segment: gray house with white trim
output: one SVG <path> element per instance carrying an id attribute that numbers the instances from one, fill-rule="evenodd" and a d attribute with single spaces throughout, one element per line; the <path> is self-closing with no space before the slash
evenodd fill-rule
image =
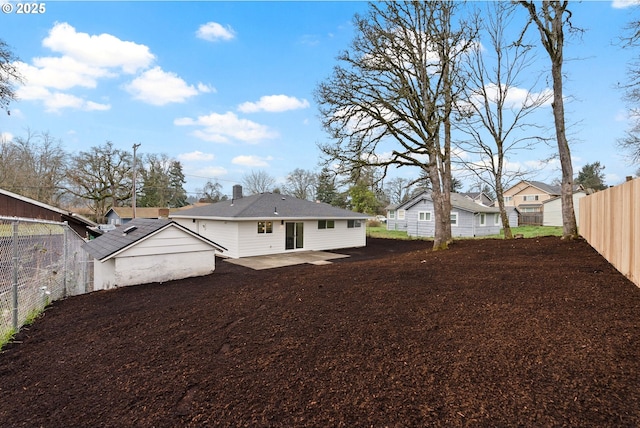
<path id="1" fill-rule="evenodd" d="M 502 227 L 499 208 L 484 205 L 474 202 L 467 197 L 456 193 L 451 193 L 452 209 L 450 214 L 452 233 L 452 237 L 472 237 L 499 234 Z M 423 192 L 405 203 L 387 207 L 387 230 L 405 230 L 409 236 L 418 237 L 431 237 L 435 235 L 434 207 L 430 192 Z M 517 226 L 517 211 L 512 208 L 508 210 L 509 220 L 511 227 Z"/>
<path id="2" fill-rule="evenodd" d="M 325 203 L 308 201 L 282 194 L 264 193 L 243 197 L 240 186 L 235 186 L 233 199 L 171 213 L 171 219 L 181 225 L 226 247 L 224 256 L 235 258 L 309 250 L 320 251 L 344 248 L 362 247 L 366 245 L 366 221 L 369 216 L 332 206 Z"/>

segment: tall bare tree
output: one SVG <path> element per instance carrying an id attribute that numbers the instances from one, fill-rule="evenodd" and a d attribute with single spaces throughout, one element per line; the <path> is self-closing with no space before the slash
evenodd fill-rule
<path id="1" fill-rule="evenodd" d="M 340 164 L 340 173 L 346 174 L 365 165 L 383 167 L 385 172 L 389 166 L 411 166 L 427 172 L 430 180 L 434 204 L 435 224 L 434 250 L 446 249 L 452 239 L 450 219 L 451 205 L 450 195 L 451 173 L 451 115 L 459 81 L 459 60 L 474 39 L 476 30 L 463 19 L 454 16 L 461 6 L 460 2 L 450 1 L 426 2 L 420 1 L 400 2 L 371 2 L 369 12 L 364 16 L 356 15 L 354 19 L 356 34 L 350 49 L 338 56 L 339 64 L 334 69 L 332 76 L 318 86 L 315 95 L 320 107 L 324 127 L 331 135 L 333 142 L 319 146 L 328 161 Z M 390 150 L 390 155 L 381 155 Z"/>
<path id="2" fill-rule="evenodd" d="M 628 65 L 627 75 L 629 80 L 619 86 L 625 91 L 624 97 L 630 109 L 629 114 L 631 121 L 631 126 L 625 133 L 624 137 L 620 138 L 618 143 L 621 148 L 628 153 L 632 164 L 640 164 L 640 54 L 636 54 Z M 626 26 L 626 34 L 621 39 L 622 47 L 626 49 L 637 49 L 640 45 L 640 20 L 635 19 Z"/>
<path id="3" fill-rule="evenodd" d="M 130 152 L 114 148 L 112 142 L 108 142 L 103 145 L 93 147 L 88 151 L 79 153 L 73 156 L 68 174 L 70 192 L 86 201 L 88 206 L 93 212 L 98 222 L 104 222 L 107 211 L 112 207 L 122 206 L 131 200 L 133 190 L 132 179 L 133 158 Z"/>
<path id="4" fill-rule="evenodd" d="M 242 184 L 244 189 L 246 193 L 251 194 L 257 194 L 269 192 L 273 191 L 276 181 L 273 177 L 263 170 L 253 170 L 249 173 L 245 174 L 242 178 Z"/>
<path id="5" fill-rule="evenodd" d="M 56 206 L 60 206 L 60 199 L 63 195 L 64 184 L 67 166 L 67 154 L 63 149 L 60 141 L 51 136 L 48 132 L 36 133 L 27 130 L 26 136 L 17 136 L 13 140 L 2 143 L 0 149 L 0 186 L 8 190 L 44 203 Z"/>
<path id="6" fill-rule="evenodd" d="M 541 42 L 551 60 L 551 74 L 553 85 L 553 101 L 552 105 L 559 158 L 562 172 L 561 196 L 563 223 L 563 239 L 573 239 L 579 237 L 578 233 L 573 201 L 574 183 L 571 153 L 566 134 L 563 82 L 564 46 L 565 37 L 564 30 L 566 26 L 572 29 L 570 19 L 572 15 L 568 8 L 570 1 L 545 0 L 541 2 L 535 1 L 518 1 L 529 13 L 529 23 L 533 23 L 539 33 Z"/>
<path id="7" fill-rule="evenodd" d="M 386 193 L 390 203 L 396 205 L 407 201 L 411 197 L 413 190 L 412 181 L 408 179 L 400 177 L 395 177 L 387 182 L 386 187 Z"/>
<path id="8" fill-rule="evenodd" d="M 1 38 L 0 41 L 0 109 L 4 109 L 10 115 L 9 103 L 16 100 L 15 85 L 23 82 L 23 77 L 19 72 L 15 64 L 17 59 L 8 46 Z"/>
<path id="9" fill-rule="evenodd" d="M 507 169 L 508 156 L 524 150 L 531 150 L 541 139 L 539 126 L 528 120 L 529 116 L 550 100 L 552 93 L 544 88 L 537 88 L 537 78 L 530 86 L 522 87 L 524 74 L 530 72 L 532 61 L 531 46 L 508 39 L 506 35 L 514 17 L 513 5 L 502 2 L 486 3 L 485 19 L 482 25 L 485 43 L 475 45 L 469 55 L 469 77 L 464 90 L 464 96 L 458 106 L 459 119 L 458 126 L 470 139 L 458 142 L 459 147 L 465 155 L 458 160 L 495 194 L 500 212 L 505 239 L 512 239 L 512 234 L 504 201 L 504 190 L 514 181 L 526 175 L 527 171 Z"/>
<path id="10" fill-rule="evenodd" d="M 317 183 L 317 175 L 312 171 L 305 170 L 300 168 L 297 168 L 290 172 L 287 176 L 284 188 L 284 192 L 290 195 L 300 199 L 313 200 L 315 197 L 315 190 Z"/>

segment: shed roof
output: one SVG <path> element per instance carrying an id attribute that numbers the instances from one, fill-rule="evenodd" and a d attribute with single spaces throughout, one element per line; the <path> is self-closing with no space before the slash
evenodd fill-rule
<path id="1" fill-rule="evenodd" d="M 263 193 L 232 200 L 228 200 L 176 212 L 170 214 L 170 218 L 208 218 L 237 220 L 254 219 L 367 219 L 368 215 L 351 211 L 336 207 L 320 202 L 312 202 L 281 194 Z"/>
<path id="2" fill-rule="evenodd" d="M 151 219 L 137 218 L 124 225 L 121 225 L 97 238 L 83 244 L 83 248 L 95 258 L 101 261 L 105 261 L 117 253 L 134 245 L 138 242 L 169 227 L 175 227 L 207 243 L 221 251 L 226 249 L 218 244 L 170 220 L 164 219 Z"/>

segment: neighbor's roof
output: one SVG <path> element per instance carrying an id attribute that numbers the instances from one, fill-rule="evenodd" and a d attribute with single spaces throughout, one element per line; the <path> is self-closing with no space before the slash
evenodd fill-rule
<path id="1" fill-rule="evenodd" d="M 164 208 L 158 207 L 136 207 L 136 218 L 156 219 L 160 217 L 160 211 Z M 133 207 L 111 207 L 107 212 L 107 216 L 110 211 L 114 212 L 122 219 L 129 219 L 133 218 Z M 178 209 L 170 209 L 170 212 L 176 210 Z"/>
<path id="2" fill-rule="evenodd" d="M 452 208 L 460 209 L 476 213 L 500 213 L 499 208 L 484 205 L 477 203 L 462 195 L 457 193 L 450 193 Z M 401 208 L 408 209 L 412 207 L 422 200 L 424 199 L 432 201 L 430 192 L 424 192 L 396 208 Z"/>
<path id="3" fill-rule="evenodd" d="M 232 200 L 228 200 L 176 212 L 169 214 L 171 218 L 229 219 L 233 220 L 258 219 L 367 219 L 368 215 L 335 207 L 325 203 L 308 201 L 281 194 L 263 193 Z"/>
<path id="4" fill-rule="evenodd" d="M 124 225 L 119 226 L 97 238 L 83 244 L 83 248 L 96 259 L 103 261 L 147 238 L 169 227 L 175 227 L 211 245 L 221 251 L 227 249 L 190 230 L 174 222 L 167 219 L 149 219 L 137 218 Z"/>

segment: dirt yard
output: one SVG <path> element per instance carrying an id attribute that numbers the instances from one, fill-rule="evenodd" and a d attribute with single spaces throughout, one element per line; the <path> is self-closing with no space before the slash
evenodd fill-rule
<path id="1" fill-rule="evenodd" d="M 640 291 L 583 241 L 568 242 L 552 237 L 541 239 L 457 241 L 448 252 L 431 253 L 429 242 L 370 239 L 367 248 L 345 251 L 352 257 L 324 266 L 302 265 L 257 272 L 220 261 L 214 274 L 206 277 L 99 292 L 54 303 L 34 325 L 25 328 L 0 355 L 0 427 L 200 427 L 204 426 L 317 427 L 599 426 L 640 426 Z"/>

